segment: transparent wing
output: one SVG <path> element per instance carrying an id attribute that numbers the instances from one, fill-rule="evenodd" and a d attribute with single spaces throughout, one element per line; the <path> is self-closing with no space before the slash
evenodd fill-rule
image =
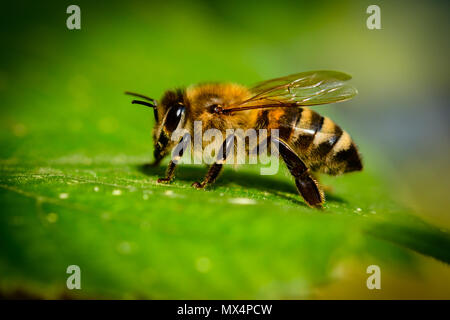
<path id="1" fill-rule="evenodd" d="M 307 106 L 326 104 L 344 101 L 352 98 L 357 94 L 357 90 L 352 86 L 346 82 L 352 77 L 342 72 L 330 71 L 310 71 L 270 80 L 258 84 L 249 90 L 255 94 L 247 100 L 224 107 L 224 111 L 229 112 L 243 110 L 274 107 Z"/>

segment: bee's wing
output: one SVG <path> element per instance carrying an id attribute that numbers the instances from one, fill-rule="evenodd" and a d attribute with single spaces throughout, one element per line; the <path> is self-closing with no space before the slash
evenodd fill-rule
<path id="1" fill-rule="evenodd" d="M 228 106 L 224 106 L 223 111 L 227 112 L 254 109 L 295 106 L 309 106 L 333 103 L 347 100 L 352 98 L 357 94 L 357 90 L 346 82 L 352 77 L 344 73 L 333 71 L 311 71 L 269 80 L 258 84 L 249 90 L 255 95 L 248 99 Z"/>

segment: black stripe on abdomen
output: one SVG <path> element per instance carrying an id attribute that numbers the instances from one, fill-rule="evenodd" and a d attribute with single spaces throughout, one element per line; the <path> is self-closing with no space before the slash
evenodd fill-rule
<path id="1" fill-rule="evenodd" d="M 285 113 L 280 117 L 279 122 L 279 137 L 285 141 L 289 141 L 295 127 L 295 125 L 300 117 L 301 111 L 299 111 L 299 108 L 292 107 L 290 108 L 285 108 Z"/>
<path id="2" fill-rule="evenodd" d="M 315 139 L 319 139 L 321 137 L 317 136 L 322 134 L 327 136 L 325 141 L 321 142 L 317 145 L 315 147 L 312 151 L 312 156 L 317 158 L 324 159 L 327 157 L 327 156 L 331 151 L 342 135 L 343 132 L 341 128 L 337 125 L 333 123 L 332 122 L 333 128 L 334 129 L 330 132 L 319 132 L 316 134 Z M 328 119 L 328 121 L 332 121 L 330 120 Z"/>
<path id="3" fill-rule="evenodd" d="M 345 163 L 345 168 L 344 172 L 359 171 L 363 168 L 360 156 L 357 149 L 355 144 L 351 143 L 349 147 L 345 150 L 341 150 L 335 154 L 333 160 L 337 162 L 341 162 Z"/>
<path id="4" fill-rule="evenodd" d="M 312 143 L 317 132 L 321 130 L 324 118 L 317 113 L 308 109 L 302 109 L 294 128 L 294 132 L 292 136 L 292 142 L 295 147 L 300 151 L 304 151 L 308 149 Z"/>

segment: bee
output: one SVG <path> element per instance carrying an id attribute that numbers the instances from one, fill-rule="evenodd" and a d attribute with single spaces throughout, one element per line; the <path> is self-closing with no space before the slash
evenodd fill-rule
<path id="1" fill-rule="evenodd" d="M 155 166 L 177 146 L 184 146 L 183 138 L 178 141 L 171 141 L 171 134 L 177 129 L 185 129 L 194 135 L 194 121 L 201 121 L 203 132 L 211 128 L 219 129 L 223 134 L 228 129 L 279 129 L 277 139 L 279 154 L 293 177 L 299 193 L 310 207 L 321 208 L 324 202 L 324 194 L 315 177 L 318 172 L 333 175 L 363 170 L 362 161 L 356 145 L 348 133 L 329 118 L 322 116 L 307 107 L 345 101 L 354 97 L 358 91 L 347 82 L 352 78 L 345 73 L 333 71 L 310 71 L 268 80 L 249 88 L 238 84 L 220 83 L 210 83 L 190 86 L 184 89 L 170 90 L 165 93 L 159 103 L 155 100 L 140 94 L 125 92 L 144 100 L 133 100 L 132 103 L 141 104 L 153 108 L 156 124 L 153 129 Z M 222 148 L 203 180 L 192 184 L 194 188 L 202 189 L 215 182 L 226 161 L 230 143 L 228 138 L 223 141 Z M 165 177 L 158 179 L 158 183 L 168 183 L 173 180 L 176 167 L 184 149 L 169 162 Z"/>

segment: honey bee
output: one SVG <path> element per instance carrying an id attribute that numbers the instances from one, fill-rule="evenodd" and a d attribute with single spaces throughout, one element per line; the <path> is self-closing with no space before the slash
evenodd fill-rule
<path id="1" fill-rule="evenodd" d="M 185 89 L 169 90 L 163 96 L 160 103 L 146 96 L 129 92 L 125 92 L 147 101 L 135 100 L 131 102 L 153 107 L 156 124 L 153 130 L 154 156 L 156 165 L 178 145 L 183 145 L 183 137 L 179 142 L 171 140 L 171 134 L 178 128 L 182 128 L 193 134 L 193 121 L 201 121 L 204 131 L 214 127 L 224 133 L 228 129 L 278 129 L 279 135 L 277 139 L 279 153 L 293 177 L 299 193 L 310 207 L 321 208 L 324 202 L 324 194 L 315 178 L 315 173 L 323 173 L 333 175 L 362 170 L 361 158 L 356 145 L 348 133 L 327 117 L 322 116 L 306 107 L 345 101 L 352 98 L 357 94 L 357 90 L 347 82 L 352 78 L 344 73 L 333 71 L 310 71 L 273 79 L 258 84 L 250 88 L 238 84 L 213 83 L 189 86 Z M 229 148 L 229 139 L 224 139 L 221 151 L 202 181 L 192 183 L 193 187 L 201 189 L 215 182 L 226 161 Z M 168 183 L 172 181 L 178 161 L 182 155 L 182 151 L 169 162 L 165 178 L 158 179 L 158 183 Z"/>

